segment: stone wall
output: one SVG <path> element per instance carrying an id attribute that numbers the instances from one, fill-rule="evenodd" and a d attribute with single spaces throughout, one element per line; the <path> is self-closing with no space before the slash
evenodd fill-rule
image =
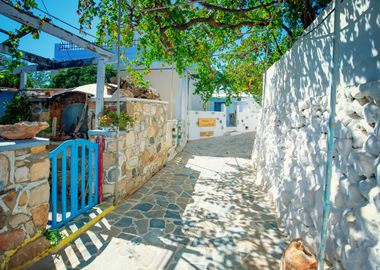
<path id="1" fill-rule="evenodd" d="M 119 167 L 116 166 L 116 137 L 106 137 L 105 142 L 103 169 L 103 193 L 105 197 L 113 196 L 115 188 L 114 184 L 118 181 L 118 195 L 120 200 L 131 194 L 137 190 L 157 172 L 163 167 L 167 159 L 166 131 L 167 133 L 167 102 L 127 98 L 122 100 L 121 111 L 125 111 L 134 117 L 135 121 L 134 126 L 126 132 L 121 132 L 119 139 Z M 116 103 L 113 101 L 105 101 L 105 110 L 111 110 L 116 108 Z"/>
<path id="2" fill-rule="evenodd" d="M 299 39 L 290 51 L 267 71 L 263 104 L 263 121 L 257 133 L 253 156 L 253 160 L 257 170 L 257 181 L 268 189 L 272 195 L 282 221 L 291 238 L 302 238 L 316 255 L 319 247 L 323 205 L 323 196 L 326 162 L 326 146 L 329 92 L 332 80 L 337 80 L 337 116 L 336 121 L 331 200 L 331 211 L 328 228 L 330 233 L 327 244 L 327 259 L 334 265 L 335 269 L 380 269 L 380 157 L 380 60 L 379 56 L 380 40 L 380 1 L 356 0 L 343 2 L 339 15 L 341 28 L 337 53 L 338 61 L 338 78 L 333 78 L 331 73 L 332 61 L 332 52 L 334 7 L 330 5 L 307 30 L 307 34 Z"/>
<path id="3" fill-rule="evenodd" d="M 48 180 L 50 172 L 50 162 L 48 158 L 48 152 L 45 145 L 38 146 L 14 150 L 0 151 L 0 229 L 0 264 L 4 261 L 6 255 L 12 250 L 16 249 L 26 240 L 35 236 L 37 232 L 44 230 L 47 224 L 48 218 L 50 189 Z M 21 253 L 17 251 L 11 259 L 11 264 L 15 265 L 20 262 L 24 262 L 23 258 L 32 258 L 38 250 L 28 248 L 31 252 L 24 250 Z M 33 244 L 39 246 L 39 252 L 50 244 L 43 239 Z"/>

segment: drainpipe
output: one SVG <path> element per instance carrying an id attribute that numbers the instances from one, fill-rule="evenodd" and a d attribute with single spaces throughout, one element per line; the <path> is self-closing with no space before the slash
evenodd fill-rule
<path id="1" fill-rule="evenodd" d="M 340 38 L 340 5 L 341 0 L 335 0 L 334 27 L 333 45 L 332 58 L 332 82 L 330 92 L 330 100 L 329 104 L 330 108 L 330 112 L 328 122 L 327 151 L 326 172 L 325 179 L 323 203 L 323 215 L 321 232 L 320 239 L 320 245 L 318 257 L 318 270 L 324 270 L 324 265 L 326 244 L 328 236 L 328 222 L 330 211 L 330 205 L 331 183 L 333 161 L 334 139 L 335 120 L 336 108 L 336 91 L 339 84 L 339 58 L 337 54 Z"/>

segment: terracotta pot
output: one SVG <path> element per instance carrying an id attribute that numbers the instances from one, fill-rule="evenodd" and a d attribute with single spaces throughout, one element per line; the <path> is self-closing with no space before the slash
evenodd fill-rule
<path id="1" fill-rule="evenodd" d="M 30 122 L 24 121 L 26 122 L 21 122 L 11 125 L 0 125 L 0 137 L 5 139 L 12 140 L 30 139 L 35 137 L 38 133 L 45 129 L 49 127 L 49 124 L 46 122 Z"/>

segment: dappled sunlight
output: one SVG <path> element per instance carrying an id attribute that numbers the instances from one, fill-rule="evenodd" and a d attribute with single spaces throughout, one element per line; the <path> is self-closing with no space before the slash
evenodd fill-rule
<path id="1" fill-rule="evenodd" d="M 109 269 L 122 269 L 126 266 L 131 269 L 279 269 L 280 258 L 286 246 L 285 237 L 278 226 L 274 208 L 267 195 L 256 186 L 249 159 L 251 148 L 252 133 L 204 140 L 188 145 L 184 152 L 180 154 L 126 201 L 100 221 L 67 248 L 58 254 L 45 259 L 33 269 L 52 269 L 52 266 L 58 269 L 98 269 L 107 267 Z M 82 223 L 78 220 L 67 229 L 73 231 Z M 201 150 L 210 142 L 221 147 Z M 102 211 L 89 213 L 90 220 Z"/>

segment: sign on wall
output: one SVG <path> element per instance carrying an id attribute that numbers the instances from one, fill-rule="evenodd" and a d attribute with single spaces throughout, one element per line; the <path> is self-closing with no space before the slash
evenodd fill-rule
<path id="1" fill-rule="evenodd" d="M 200 132 L 200 137 L 210 137 L 214 136 L 214 131 L 202 131 L 204 132 Z"/>
<path id="2" fill-rule="evenodd" d="M 216 118 L 198 118 L 198 123 L 199 127 L 211 127 L 216 126 Z"/>

